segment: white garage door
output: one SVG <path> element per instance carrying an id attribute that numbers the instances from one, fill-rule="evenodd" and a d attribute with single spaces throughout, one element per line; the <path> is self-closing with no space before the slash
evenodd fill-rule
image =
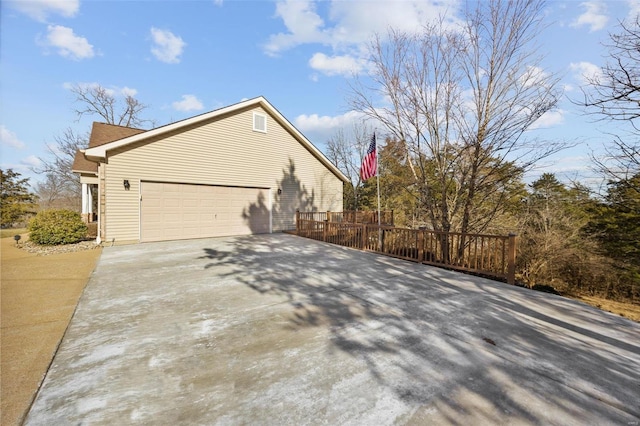
<path id="1" fill-rule="evenodd" d="M 230 187 L 152 182 L 141 182 L 141 242 L 157 241 L 266 233 L 270 232 L 269 189 Z"/>

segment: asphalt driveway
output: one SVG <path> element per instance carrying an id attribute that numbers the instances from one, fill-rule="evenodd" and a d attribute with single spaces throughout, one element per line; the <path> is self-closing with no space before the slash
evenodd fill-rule
<path id="1" fill-rule="evenodd" d="M 282 234 L 160 243 L 105 248 L 27 420 L 27 424 L 441 424 L 640 424 L 640 324 L 571 300 L 457 273 Z"/>

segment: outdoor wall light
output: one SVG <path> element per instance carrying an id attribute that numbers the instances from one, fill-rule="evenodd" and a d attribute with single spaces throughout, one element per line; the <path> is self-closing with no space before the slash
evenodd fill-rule
<path id="1" fill-rule="evenodd" d="M 130 185 L 129 180 L 124 179 L 126 180 L 123 181 L 124 189 L 126 190 L 130 190 Z"/>
<path id="2" fill-rule="evenodd" d="M 282 189 L 280 188 L 279 187 L 277 191 L 278 195 L 282 194 Z"/>

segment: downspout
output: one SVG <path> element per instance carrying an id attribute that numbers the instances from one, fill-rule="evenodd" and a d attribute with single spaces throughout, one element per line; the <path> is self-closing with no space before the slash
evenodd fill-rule
<path id="1" fill-rule="evenodd" d="M 104 210 L 103 206 L 104 194 L 104 170 L 103 163 L 98 162 L 98 204 L 97 202 L 98 216 L 97 235 L 96 242 L 97 244 L 101 244 L 103 235 L 103 226 L 104 222 L 103 218 Z"/>

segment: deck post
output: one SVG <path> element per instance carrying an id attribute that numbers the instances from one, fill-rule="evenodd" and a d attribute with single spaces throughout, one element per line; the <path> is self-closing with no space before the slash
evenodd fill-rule
<path id="1" fill-rule="evenodd" d="M 296 209 L 296 234 L 299 235 L 300 235 L 300 213 L 299 209 Z"/>
<path id="2" fill-rule="evenodd" d="M 417 260 L 420 264 L 424 259 L 424 230 L 418 230 L 417 235 L 417 252 L 418 258 Z"/>
<path id="3" fill-rule="evenodd" d="M 508 237 L 508 259 L 507 282 L 509 284 L 515 284 L 516 255 L 516 233 L 510 233 Z"/>
<path id="4" fill-rule="evenodd" d="M 366 237 L 367 229 L 367 225 L 363 223 L 362 225 L 361 223 L 361 235 L 362 233 L 361 240 L 361 247 L 359 247 L 363 250 L 366 250 L 366 243 L 367 235 Z"/>
<path id="5" fill-rule="evenodd" d="M 329 240 L 327 238 L 328 234 L 328 225 L 329 221 L 325 219 L 323 222 L 323 241 L 326 242 Z"/>

